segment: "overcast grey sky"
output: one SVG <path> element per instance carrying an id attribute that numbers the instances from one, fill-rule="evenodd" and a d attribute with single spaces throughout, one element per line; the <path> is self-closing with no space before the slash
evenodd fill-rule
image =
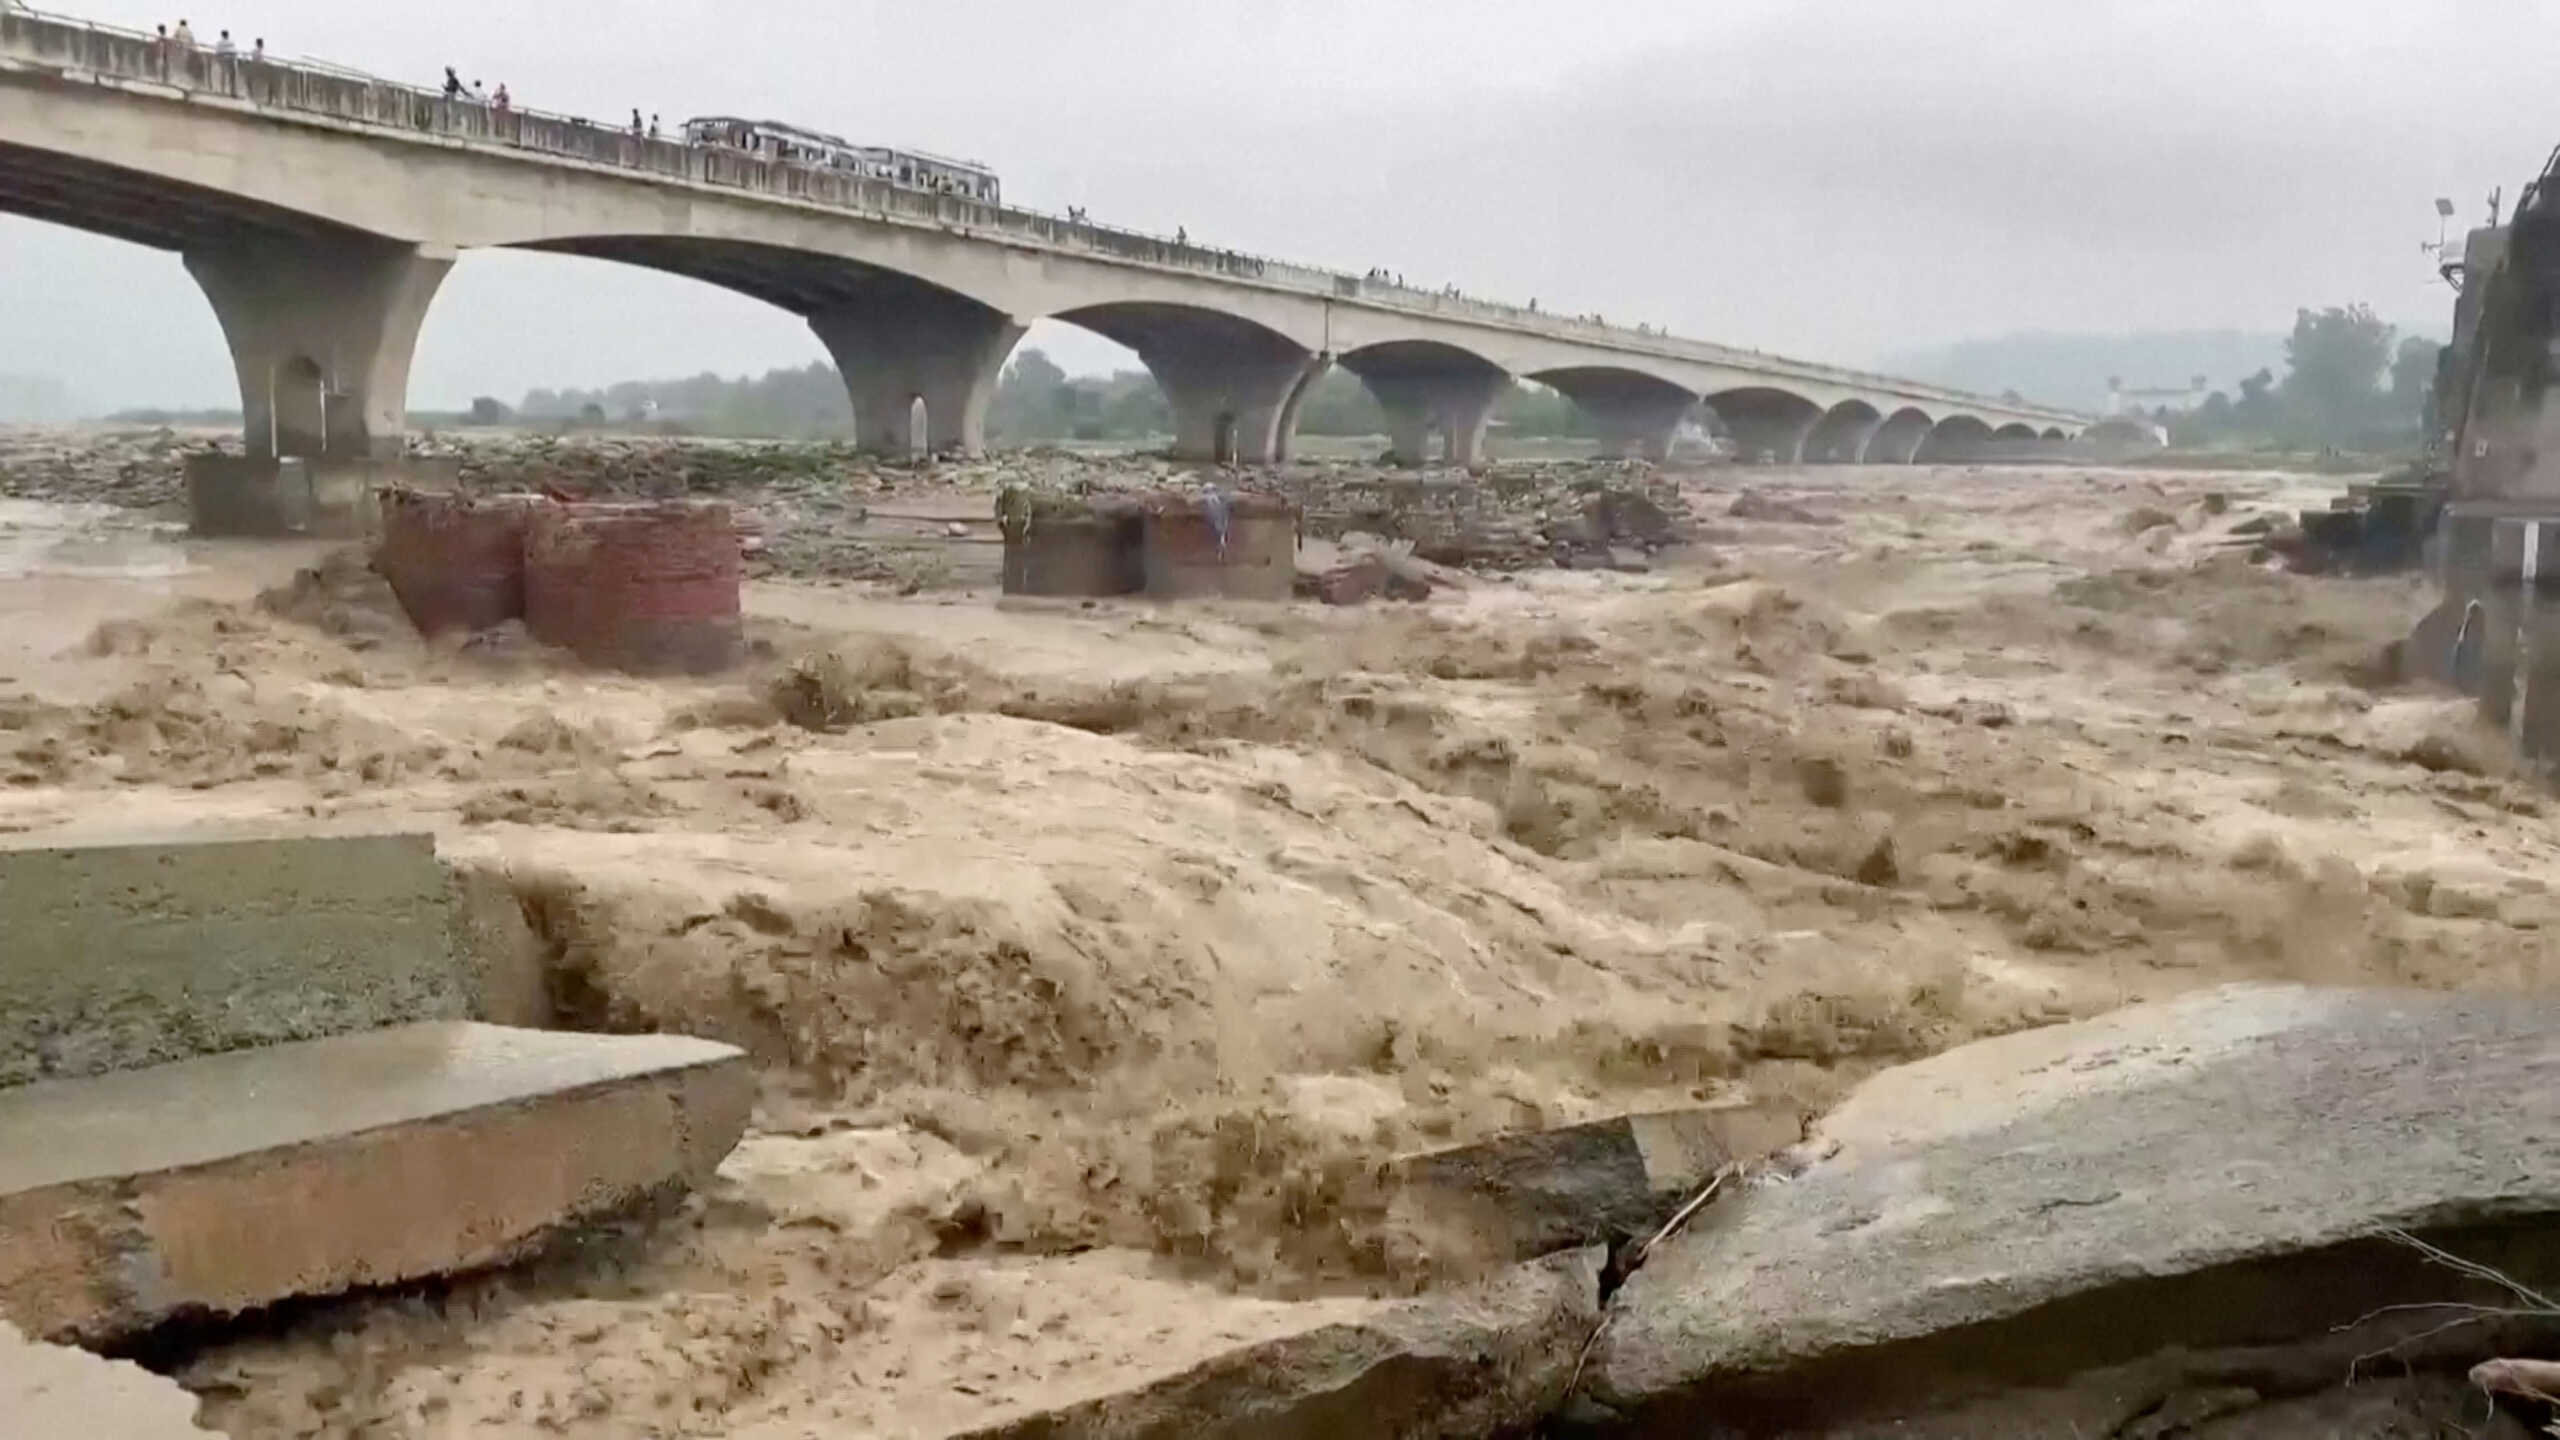
<path id="1" fill-rule="evenodd" d="M 751 113 L 992 162 L 1014 200 L 1298 260 L 1400 270 L 1412 281 L 1667 325 L 1679 333 L 1851 364 L 1919 344 L 2026 329 L 2286 328 L 2295 305 L 2367 301 L 2401 325 L 2442 333 L 2449 300 L 2418 252 L 2440 193 L 2472 224 L 2491 184 L 2517 189 L 2560 138 L 2560 107 L 2541 102 L 2560 41 L 2560 7 L 2531 0 L 1805 0 L 637 0 L 350 3 L 346 0 L 51 1 L 141 29 L 184 15 L 205 42 L 218 31 L 424 84 L 449 63 L 534 107 L 595 115 Z M 551 385 L 803 363 L 823 353 L 795 318 L 697 283 L 582 259 L 486 252 L 462 259 L 427 319 L 411 403 L 434 408 Z M 89 406 L 237 402 L 214 320 L 173 256 L 0 215 L 0 372 L 59 374 Z M 1043 326 L 1031 339 L 1080 372 L 1132 360 L 1069 326 Z"/>

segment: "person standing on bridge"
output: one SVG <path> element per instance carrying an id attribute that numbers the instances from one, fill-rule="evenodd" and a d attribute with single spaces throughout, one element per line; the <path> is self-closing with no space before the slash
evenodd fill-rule
<path id="1" fill-rule="evenodd" d="M 215 51 L 216 56 L 220 59 L 228 61 L 236 58 L 237 54 L 236 46 L 228 30 L 223 28 L 219 33 Z"/>
<path id="2" fill-rule="evenodd" d="M 249 58 L 253 64 L 262 64 L 267 60 L 266 47 L 262 37 L 258 37 L 253 40 L 253 45 Z"/>
<path id="3" fill-rule="evenodd" d="M 187 21 L 183 18 L 177 22 L 172 39 L 178 47 L 188 50 L 195 48 L 195 39 Z"/>
<path id="4" fill-rule="evenodd" d="M 448 64 L 444 71 L 443 94 L 448 101 L 460 98 L 464 88 L 454 68 Z"/>
<path id="5" fill-rule="evenodd" d="M 494 92 L 493 101 L 494 110 L 502 114 L 511 110 L 511 95 L 505 83 L 501 82 Z"/>

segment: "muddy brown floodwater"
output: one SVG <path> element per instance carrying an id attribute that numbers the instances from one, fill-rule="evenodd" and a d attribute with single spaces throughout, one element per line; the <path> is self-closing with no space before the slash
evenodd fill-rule
<path id="1" fill-rule="evenodd" d="M 2017 468 L 1705 471 L 1689 479 L 1702 542 L 1641 575 L 1530 570 L 1422 605 L 1244 607 L 1002 604 L 987 594 L 758 583 L 748 598 L 769 658 L 712 682 L 644 683 L 513 653 L 423 648 L 353 582 L 274 608 L 250 601 L 310 554 L 191 545 L 118 513 L 23 504 L 1 515 L 0 827 L 68 836 L 241 823 L 430 828 L 455 862 L 505 877 L 532 923 L 556 1024 L 694 1031 L 747 1046 L 764 1076 L 757 1125 L 706 1195 L 515 1272 L 299 1309 L 179 1358 L 211 1421 L 243 1436 L 943 1434 L 1067 1397 L 1477 1269 L 1463 1242 L 1399 1230 L 1379 1191 L 1378 1162 L 1397 1151 L 1629 1109 L 1744 1097 L 1816 1111 L 1865 1072 L 1966 1040 L 2238 977 L 2492 987 L 2548 982 L 2559 842 L 2546 799 L 2448 697 L 2376 687 L 2370 661 L 2422 608 L 2416 581 L 2295 578 L 2253 562 L 2234 525 L 2325 498 L 2334 479 Z M 824 691 L 842 728 L 802 729 L 773 709 L 775 671 L 822 651 L 784 696 Z"/>

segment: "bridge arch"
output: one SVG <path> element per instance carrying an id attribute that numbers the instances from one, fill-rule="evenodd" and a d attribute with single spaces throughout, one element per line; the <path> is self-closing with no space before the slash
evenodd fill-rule
<path id="1" fill-rule="evenodd" d="M 1708 393 L 1705 400 L 1723 423 L 1736 448 L 1736 458 L 1747 463 L 1762 460 L 1779 464 L 1794 464 L 1800 459 L 1807 436 L 1826 412 L 1813 401 L 1793 391 L 1757 385 Z"/>
<path id="2" fill-rule="evenodd" d="M 2039 438 L 2046 441 L 2052 442 L 2067 441 L 2070 437 L 2061 426 L 2049 426 L 2041 432 Z"/>
<path id="3" fill-rule="evenodd" d="M 1290 424 L 1322 365 L 1318 356 L 1290 336 L 1256 321 L 1218 308 L 1149 300 L 1120 300 L 1063 309 L 1046 316 L 1088 329 L 1136 352 L 1163 392 L 1174 416 L 1176 455 L 1225 463 L 1270 463 L 1287 457 Z"/>
<path id="4" fill-rule="evenodd" d="M 2040 437 L 2034 425 L 2023 422 L 2011 422 L 2000 426 L 1993 431 L 1992 439 L 2003 441 L 2020 440 L 2031 441 Z"/>
<path id="5" fill-rule="evenodd" d="M 1868 445 L 1885 418 L 1876 407 L 1862 400 L 1850 399 L 1839 403 L 1823 413 L 1807 432 L 1801 448 L 1801 460 L 1806 463 L 1856 463 L 1863 459 Z"/>
<path id="6" fill-rule="evenodd" d="M 1912 462 L 1935 422 L 1927 412 L 1916 407 L 1904 407 L 1885 417 L 1867 441 L 1860 459 L 1869 464 L 1907 464 Z"/>
<path id="7" fill-rule="evenodd" d="M 867 451 L 901 457 L 925 451 L 975 453 L 983 448 L 985 417 L 1002 365 L 1025 329 L 1002 309 L 913 273 L 839 255 L 747 241 L 686 235 L 607 234 L 549 238 L 506 248 L 601 259 L 691 278 L 763 301 L 804 318 L 842 376 L 854 414 L 856 443 Z"/>
<path id="8" fill-rule="evenodd" d="M 1700 396 L 1683 386 L 1641 370 L 1612 366 L 1568 366 L 1537 371 L 1527 376 L 1562 393 L 1590 418 L 1610 453 L 1667 460 L 1678 429 L 1696 408 Z"/>
<path id="9" fill-rule="evenodd" d="M 1979 417 L 1968 414 L 1956 414 L 1942 418 L 1923 439 L 1914 458 L 1918 463 L 1962 463 L 1980 459 L 1986 452 L 1993 436 L 1993 428 Z"/>

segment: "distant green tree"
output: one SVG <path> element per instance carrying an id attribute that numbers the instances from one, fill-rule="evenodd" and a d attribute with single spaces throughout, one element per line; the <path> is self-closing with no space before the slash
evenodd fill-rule
<path id="1" fill-rule="evenodd" d="M 1120 371 L 1095 386 L 1097 402 L 1094 411 L 1095 438 L 1134 438 L 1171 433 L 1173 426 L 1170 406 L 1151 375 L 1144 371 Z"/>
<path id="2" fill-rule="evenodd" d="M 1387 425 L 1385 414 L 1365 384 L 1350 370 L 1338 367 L 1329 370 L 1311 385 L 1299 408 L 1298 425 L 1299 433 L 1329 436 L 1372 436 L 1382 434 Z"/>
<path id="3" fill-rule="evenodd" d="M 2299 311 L 2286 347 L 2289 371 L 2279 391 L 2293 429 L 2301 439 L 2318 443 L 2341 443 L 2354 434 L 2370 428 L 2382 407 L 2382 381 L 2392 362 L 2396 329 L 2378 318 L 2366 304 Z"/>
<path id="4" fill-rule="evenodd" d="M 502 402 L 492 396 L 480 396 L 473 399 L 470 405 L 467 418 L 470 424 L 482 426 L 504 425 L 512 420 L 514 412 Z"/>
<path id="5" fill-rule="evenodd" d="M 2231 397 L 2222 390 L 2212 390 L 2195 410 L 2173 418 L 2169 425 L 2171 443 L 2180 447 L 2201 448 L 2225 443 L 2232 435 L 2234 406 Z"/>
<path id="6" fill-rule="evenodd" d="M 989 408 L 987 426 L 991 436 L 1013 443 L 1034 443 L 1061 439 L 1070 435 L 1076 404 L 1065 371 L 1038 348 L 1021 351 L 1004 370 Z"/>
<path id="7" fill-rule="evenodd" d="M 2425 337 L 2411 336 L 2401 340 L 2390 367 L 2390 415 L 2395 422 L 2422 428 L 2432 407 L 2432 393 L 2438 369 L 2441 345 Z"/>
<path id="8" fill-rule="evenodd" d="M 1525 381 L 1516 383 L 1495 402 L 1494 419 L 1507 434 L 1538 438 L 1583 437 L 1594 433 L 1584 412 L 1562 393 L 1545 385 Z"/>
<path id="9" fill-rule="evenodd" d="M 2278 404 L 2275 394 L 2276 380 L 2271 370 L 2262 368 L 2239 382 L 2239 395 L 2231 408 L 2230 420 L 2233 429 L 2262 436 L 2272 431 L 2279 417 Z"/>

